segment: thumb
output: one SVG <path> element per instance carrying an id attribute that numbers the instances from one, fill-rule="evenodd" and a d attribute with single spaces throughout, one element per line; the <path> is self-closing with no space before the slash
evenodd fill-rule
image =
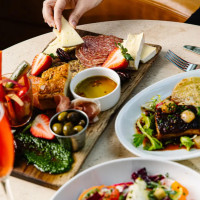
<path id="1" fill-rule="evenodd" d="M 79 20 L 83 14 L 82 15 L 74 10 L 74 12 L 73 10 L 69 17 L 69 22 L 75 29 L 77 25 L 79 21 Z"/>
<path id="2" fill-rule="evenodd" d="M 83 14 L 89 10 L 84 4 L 84 1 L 78 1 L 78 2 L 75 8 L 72 12 L 69 17 L 69 22 L 75 29 L 76 27 L 76 26 L 78 23 L 80 19 L 83 15 Z"/>

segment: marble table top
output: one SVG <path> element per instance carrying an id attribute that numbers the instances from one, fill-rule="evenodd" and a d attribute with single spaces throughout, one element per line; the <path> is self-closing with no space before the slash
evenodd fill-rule
<path id="1" fill-rule="evenodd" d="M 105 34 L 112 34 L 122 38 L 126 38 L 127 34 L 130 33 L 136 34 L 144 31 L 145 41 L 147 43 L 157 44 L 162 46 L 162 50 L 154 64 L 146 74 L 142 81 L 138 85 L 129 98 L 129 99 L 146 87 L 156 82 L 165 78 L 183 72 L 176 67 L 164 57 L 169 48 L 179 55 L 181 55 L 184 59 L 194 63 L 200 63 L 200 56 L 183 49 L 183 45 L 189 44 L 192 45 L 200 45 L 200 26 L 198 26 L 181 23 L 163 21 L 141 20 L 125 20 L 121 21 L 117 21 L 96 23 L 83 25 L 76 27 L 79 29 Z M 115 135 L 114 124 L 116 114 L 104 132 L 87 158 L 80 171 L 82 171 L 90 167 L 103 162 L 124 157 L 133 157 L 134 155 L 127 151 L 120 143 Z M 20 43 L 8 48 L 3 51 L 3 73 L 12 72 L 19 63 L 23 60 L 25 60 L 31 63 L 35 55 L 43 50 L 44 48 L 54 37 L 54 33 L 47 33 Z M 55 192 L 55 190 L 49 189 L 14 177 L 10 177 L 11 186 L 15 200 L 28 200 L 37 199 L 48 200 Z M 200 172 L 200 158 L 197 158 L 179 162 L 199 172 Z M 0 200 L 4 198 L 2 189 L 0 186 Z"/>

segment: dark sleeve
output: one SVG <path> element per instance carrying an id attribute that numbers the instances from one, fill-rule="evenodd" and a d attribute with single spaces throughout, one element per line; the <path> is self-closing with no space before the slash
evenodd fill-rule
<path id="1" fill-rule="evenodd" d="M 185 23 L 187 23 L 191 24 L 200 25 L 200 8 L 188 18 Z"/>

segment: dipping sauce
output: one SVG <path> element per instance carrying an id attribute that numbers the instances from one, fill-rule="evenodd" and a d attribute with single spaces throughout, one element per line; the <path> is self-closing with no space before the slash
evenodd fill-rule
<path id="1" fill-rule="evenodd" d="M 78 84 L 75 89 L 75 93 L 79 95 L 80 96 L 88 98 L 96 98 L 104 96 L 110 93 L 116 88 L 117 84 L 116 82 L 115 82 L 111 79 L 105 76 L 93 76 L 85 79 Z"/>

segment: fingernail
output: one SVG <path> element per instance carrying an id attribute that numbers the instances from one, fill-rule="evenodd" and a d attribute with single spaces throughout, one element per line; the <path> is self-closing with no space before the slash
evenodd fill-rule
<path id="1" fill-rule="evenodd" d="M 75 21 L 72 21 L 71 23 L 74 28 L 76 28 L 76 24 L 77 25 Z"/>

